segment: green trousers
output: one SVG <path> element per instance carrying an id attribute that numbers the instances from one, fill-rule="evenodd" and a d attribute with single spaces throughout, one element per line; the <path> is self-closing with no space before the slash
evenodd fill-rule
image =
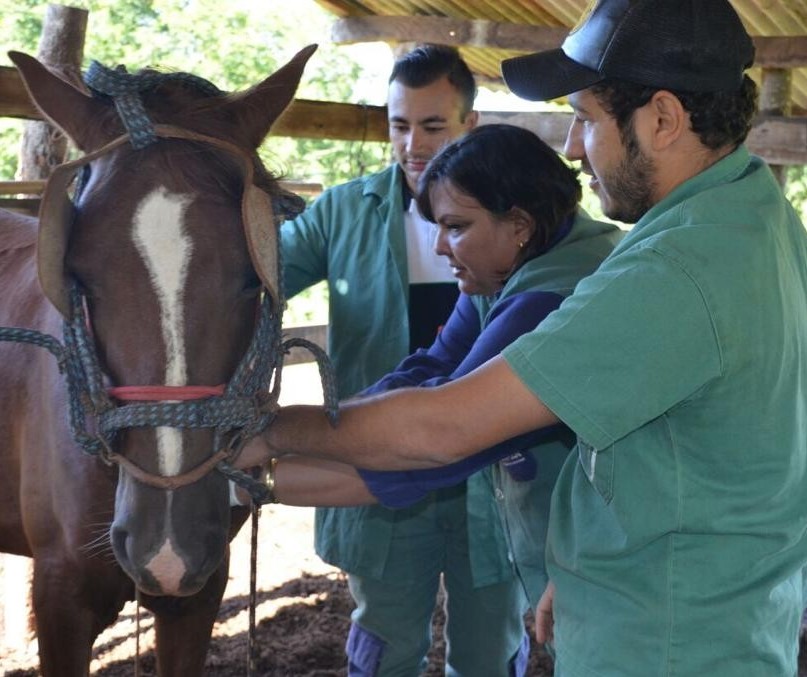
<path id="1" fill-rule="evenodd" d="M 352 625 L 347 644 L 350 677 L 417 677 L 426 666 L 426 655 L 431 644 L 431 622 L 442 575 L 446 592 L 446 675 L 453 677 L 516 677 L 525 673 L 529 648 L 523 618 L 527 603 L 521 584 L 515 576 L 507 582 L 473 588 L 467 538 L 465 484 L 459 487 L 439 491 L 417 516 L 406 519 L 405 528 L 397 528 L 382 581 L 349 575 L 349 587 L 357 606 L 352 615 Z"/>

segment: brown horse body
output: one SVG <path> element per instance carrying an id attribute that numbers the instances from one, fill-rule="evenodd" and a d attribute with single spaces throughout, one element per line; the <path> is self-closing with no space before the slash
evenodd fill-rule
<path id="1" fill-rule="evenodd" d="M 183 83 L 160 86 L 142 96 L 154 125 L 172 125 L 202 139 L 162 138 L 140 151 L 121 144 L 93 159 L 65 239 L 64 274 L 81 289 L 104 381 L 116 386 L 193 386 L 227 384 L 248 347 L 254 329 L 257 300 L 264 281 L 246 234 L 242 213 L 248 180 L 278 199 L 289 199 L 257 161 L 256 149 L 292 97 L 312 48 L 305 49 L 277 73 L 243 94 L 204 96 Z M 201 675 L 212 628 L 228 578 L 228 542 L 249 512 L 243 508 L 230 509 L 228 479 L 218 472 L 208 472 L 197 480 L 168 488 L 139 481 L 123 466 L 109 465 L 77 446 L 68 419 L 68 392 L 54 357 L 44 349 L 22 343 L 0 342 L 0 551 L 34 558 L 33 599 L 42 674 L 74 677 L 87 674 L 93 642 L 139 588 L 141 603 L 155 613 L 158 669 L 161 675 Z M 4 211 L 0 216 L 0 327 L 21 327 L 60 337 L 64 318 L 40 289 L 42 243 L 37 244 L 38 221 Z M 17 54 L 12 56 L 37 106 L 88 155 L 125 133 L 111 101 L 91 97 L 50 73 L 32 58 Z M 214 451 L 212 430 L 133 427 L 117 432 L 112 452 L 152 477 L 180 476 L 208 460 Z M 218 140 L 243 154 L 238 158 L 203 139 Z"/>

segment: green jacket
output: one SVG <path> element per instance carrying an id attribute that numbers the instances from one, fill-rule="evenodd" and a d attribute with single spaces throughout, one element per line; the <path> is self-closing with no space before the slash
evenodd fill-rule
<path id="1" fill-rule="evenodd" d="M 569 431 L 521 453 L 533 455 L 537 468 L 535 480 L 517 481 L 497 463 L 468 479 L 468 501 L 475 501 L 480 495 L 493 493 L 498 506 L 511 556 L 532 608 L 536 605 L 548 582 L 544 555 L 551 494 L 558 474 L 577 438 Z M 521 293 L 537 290 L 555 293 L 568 298 L 581 278 L 593 273 L 625 235 L 617 226 L 592 220 L 582 211 L 577 217 L 570 232 L 548 252 L 528 262 L 513 275 L 499 294 L 492 297 L 472 296 L 480 315 L 481 328 L 485 327 L 498 304 Z"/>
<path id="2" fill-rule="evenodd" d="M 300 216 L 283 224 L 281 231 L 281 251 L 285 292 L 288 298 L 323 280 L 327 281 L 329 297 L 328 352 L 335 367 L 339 398 L 346 398 L 365 388 L 393 369 L 409 352 L 408 301 L 408 279 L 403 214 L 401 174 L 395 165 L 385 170 L 327 190 Z"/>
<path id="3" fill-rule="evenodd" d="M 329 189 L 299 217 L 282 225 L 281 236 L 285 291 L 288 298 L 322 280 L 327 280 L 329 295 L 328 351 L 335 368 L 339 397 L 346 398 L 365 388 L 396 367 L 409 353 L 408 300 L 408 279 L 405 242 L 402 174 L 396 164 L 385 170 Z M 381 580 L 388 549 L 396 525 L 404 529 L 407 518 L 420 508 L 416 506 L 396 511 L 379 506 L 316 510 L 315 547 L 321 559 L 350 573 Z M 513 573 L 491 491 L 469 500 L 468 519 L 471 565 L 475 586 L 492 585 L 512 578 Z"/>

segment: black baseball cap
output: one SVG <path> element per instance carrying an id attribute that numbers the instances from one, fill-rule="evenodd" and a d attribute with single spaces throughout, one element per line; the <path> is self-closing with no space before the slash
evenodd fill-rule
<path id="1" fill-rule="evenodd" d="M 744 72 L 754 61 L 754 45 L 740 19 L 728 0 L 597 0 L 592 2 L 577 25 L 569 34 L 560 48 L 509 59 L 502 62 L 502 74 L 507 85 L 517 96 L 534 101 L 549 100 L 587 88 L 609 77 L 656 88 L 691 92 L 736 91 L 741 87 Z"/>

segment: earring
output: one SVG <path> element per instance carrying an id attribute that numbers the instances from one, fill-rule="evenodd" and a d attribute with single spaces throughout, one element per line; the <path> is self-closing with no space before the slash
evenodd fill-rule
<path id="1" fill-rule="evenodd" d="M 520 241 L 518 244 L 519 249 L 523 249 L 526 243 L 524 241 Z"/>

